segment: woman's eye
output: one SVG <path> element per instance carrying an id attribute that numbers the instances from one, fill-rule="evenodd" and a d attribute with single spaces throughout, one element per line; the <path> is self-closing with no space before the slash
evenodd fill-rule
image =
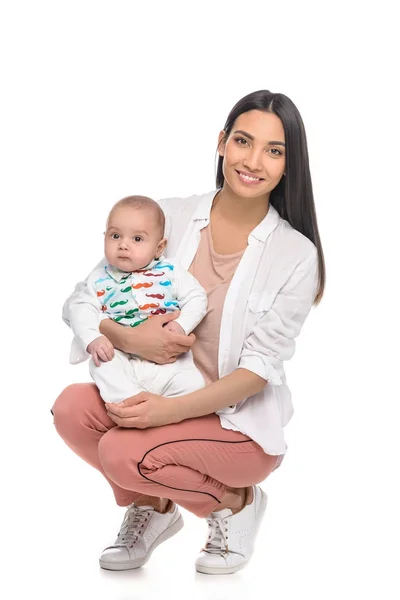
<path id="1" fill-rule="evenodd" d="M 243 138 L 235 138 L 236 142 L 240 145 L 244 145 L 247 144 L 247 140 L 246 140 Z"/>
<path id="2" fill-rule="evenodd" d="M 275 148 L 272 148 L 271 151 L 275 156 L 281 156 L 282 154 L 283 153 L 279 150 Z"/>

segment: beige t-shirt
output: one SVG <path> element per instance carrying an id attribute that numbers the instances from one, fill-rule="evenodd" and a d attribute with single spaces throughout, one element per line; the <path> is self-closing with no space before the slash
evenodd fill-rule
<path id="1" fill-rule="evenodd" d="M 192 347 L 193 356 L 195 365 L 200 371 L 208 384 L 218 379 L 218 352 L 221 317 L 226 294 L 230 283 L 239 262 L 244 252 L 244 249 L 237 253 L 228 255 L 217 254 L 214 250 L 212 240 L 210 224 L 201 230 L 201 237 L 198 249 L 192 263 L 189 268 L 189 272 L 195 277 L 207 292 L 208 300 L 208 307 L 206 315 L 197 327 L 193 331 L 196 336 L 196 340 Z"/>

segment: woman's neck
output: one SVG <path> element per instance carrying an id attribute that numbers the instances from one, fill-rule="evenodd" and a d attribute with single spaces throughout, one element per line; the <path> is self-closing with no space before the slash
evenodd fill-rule
<path id="1" fill-rule="evenodd" d="M 257 198 L 245 198 L 236 194 L 229 188 L 225 187 L 215 196 L 211 212 L 213 212 L 223 219 L 239 226 L 246 228 L 250 225 L 254 227 L 262 221 L 268 212 L 269 206 L 269 197 L 264 196 Z"/>

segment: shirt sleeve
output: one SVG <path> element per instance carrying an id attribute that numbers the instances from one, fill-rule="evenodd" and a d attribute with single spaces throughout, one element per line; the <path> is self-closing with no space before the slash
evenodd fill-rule
<path id="1" fill-rule="evenodd" d="M 299 334 L 314 302 L 318 287 L 318 257 L 316 249 L 311 256 L 299 263 L 285 284 L 280 290 L 270 308 L 263 314 L 252 332 L 245 341 L 240 358 L 238 368 L 243 368 L 255 373 L 273 385 L 281 385 L 284 372 L 283 362 L 290 359 L 295 351 L 295 339 Z"/>
<path id="2" fill-rule="evenodd" d="M 70 319 L 70 310 L 71 304 L 75 304 L 76 298 L 85 287 L 90 276 L 90 273 L 84 281 L 79 282 L 76 284 L 74 292 L 70 295 L 64 303 L 62 310 L 62 318 L 65 323 L 71 328 Z M 93 311 L 97 315 L 98 321 L 98 325 L 105 318 L 103 314 L 97 310 L 97 308 Z M 91 273 L 92 273 L 98 269 L 103 267 L 107 264 L 105 258 L 103 258 Z"/>
<path id="3" fill-rule="evenodd" d="M 199 324 L 206 314 L 208 305 L 207 294 L 203 287 L 199 283 L 196 278 L 178 264 L 174 262 L 174 282 L 175 294 L 179 304 L 181 313 L 175 321 L 182 327 L 187 335 Z"/>
<path id="4" fill-rule="evenodd" d="M 88 277 L 82 286 L 72 294 L 69 300 L 69 323 L 76 340 L 83 351 L 86 351 L 88 345 L 95 339 L 100 336 L 99 325 L 102 319 L 109 317 L 101 312 L 101 303 L 97 295 L 94 283 L 99 276 L 104 271 L 94 270 Z"/>

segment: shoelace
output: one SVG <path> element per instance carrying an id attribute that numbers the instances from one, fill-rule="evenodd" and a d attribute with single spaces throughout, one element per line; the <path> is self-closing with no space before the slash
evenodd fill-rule
<path id="1" fill-rule="evenodd" d="M 132 545 L 137 542 L 143 532 L 144 525 L 150 516 L 150 511 L 138 507 L 133 504 L 129 507 L 127 511 L 116 541 L 114 546 L 121 546 Z"/>
<path id="2" fill-rule="evenodd" d="M 206 519 L 209 529 L 208 536 L 205 548 L 203 550 L 211 554 L 219 554 L 224 555 L 229 552 L 228 543 L 228 534 L 227 521 L 224 519 L 215 515 L 211 515 Z"/>

